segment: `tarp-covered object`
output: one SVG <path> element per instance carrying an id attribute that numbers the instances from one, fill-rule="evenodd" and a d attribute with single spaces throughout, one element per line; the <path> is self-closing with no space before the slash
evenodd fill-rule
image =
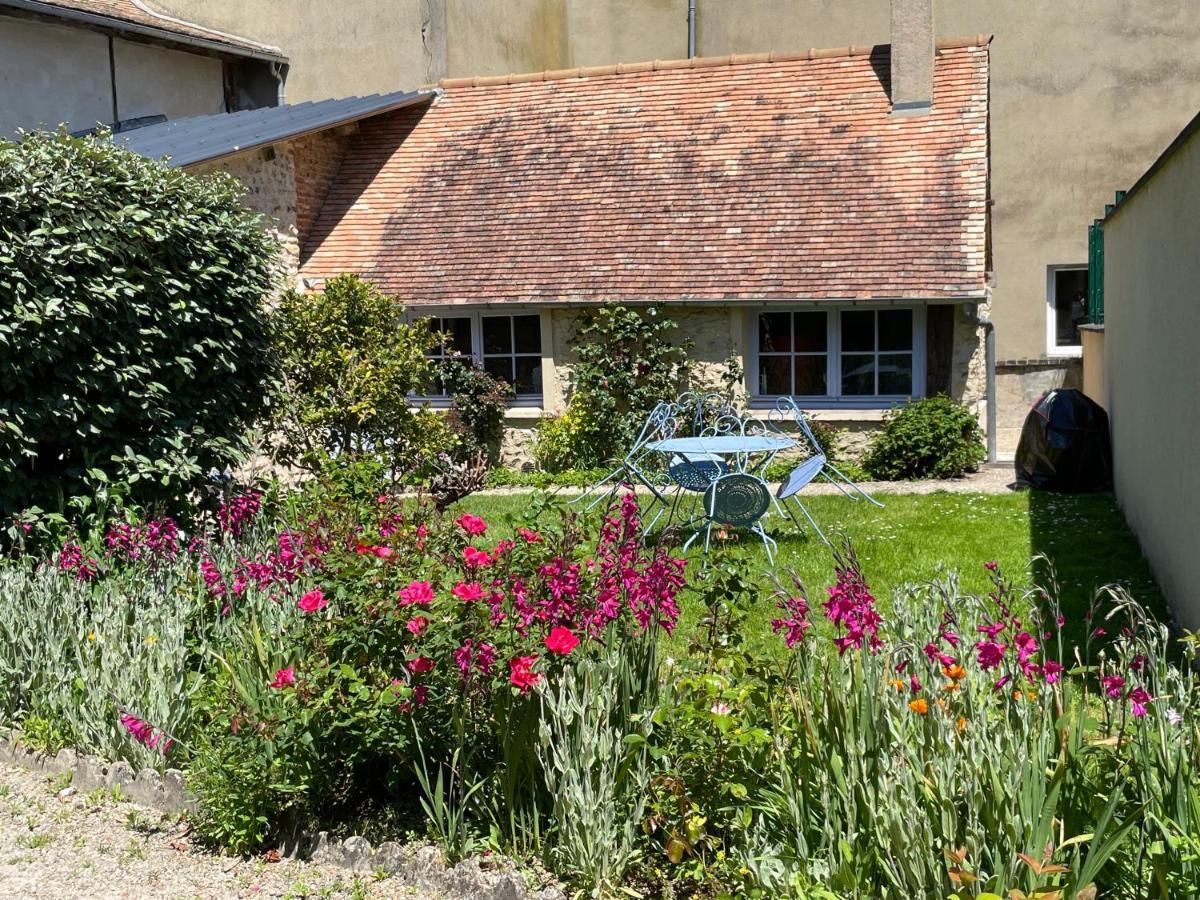
<path id="1" fill-rule="evenodd" d="M 1025 421 L 1015 459 L 1017 483 L 1022 486 L 1074 493 L 1104 490 L 1112 484 L 1112 461 L 1108 417 L 1103 409 L 1080 391 L 1072 389 L 1057 389 L 1045 393 L 1032 408 Z"/>

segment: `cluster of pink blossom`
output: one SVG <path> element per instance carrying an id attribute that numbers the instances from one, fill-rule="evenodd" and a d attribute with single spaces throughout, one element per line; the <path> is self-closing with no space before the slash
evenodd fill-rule
<path id="1" fill-rule="evenodd" d="M 120 715 L 120 723 L 131 735 L 138 742 L 152 750 L 159 750 L 165 757 L 174 745 L 174 740 L 167 736 L 165 732 L 156 729 L 149 723 L 129 713 Z"/>
<path id="2" fill-rule="evenodd" d="M 1148 704 L 1154 699 L 1142 685 L 1136 685 L 1126 690 L 1127 682 L 1122 675 L 1110 674 L 1101 677 L 1101 687 L 1105 696 L 1110 699 L 1119 700 L 1123 697 L 1130 702 L 1132 715 L 1138 718 L 1144 717 L 1148 711 Z M 1130 665 L 1130 672 L 1140 672 L 1145 658 L 1139 655 Z"/>
<path id="3" fill-rule="evenodd" d="M 104 540 L 109 556 L 126 561 L 171 561 L 180 554 L 180 539 L 177 526 L 173 519 L 166 517 L 158 520 L 152 520 L 140 525 L 117 523 L 111 525 L 105 533 Z"/>
<path id="4" fill-rule="evenodd" d="M 72 575 L 79 581 L 92 581 L 97 577 L 99 570 L 99 562 L 94 558 L 86 556 L 80 546 L 74 543 L 68 542 L 62 546 L 58 556 L 57 567 L 60 572 Z"/>
<path id="5" fill-rule="evenodd" d="M 999 613 L 996 621 L 977 626 L 977 631 L 984 637 L 974 645 L 979 666 L 985 670 L 1000 669 L 1010 649 L 1015 649 L 1017 667 L 1027 680 L 1034 681 L 1041 677 L 1049 685 L 1059 681 L 1064 670 L 1060 663 L 1051 659 L 1036 660 L 1035 657 L 1044 656 L 1040 642 L 1034 634 L 1022 627 L 1022 621 L 1012 610 L 1008 602 L 1011 588 L 1002 578 L 994 561 L 984 565 L 992 574 L 994 589 L 988 596 L 995 604 Z M 1003 688 L 1011 679 L 1010 674 L 1002 674 L 997 681 L 996 688 Z M 1060 615 L 1056 623 L 1060 627 L 1066 622 Z M 1042 638 L 1050 637 L 1048 632 Z"/>
<path id="6" fill-rule="evenodd" d="M 218 512 L 218 522 L 222 531 L 231 535 L 236 538 L 241 537 L 247 528 L 254 522 L 261 510 L 263 494 L 259 491 L 253 490 L 241 494 L 232 498 L 227 502 L 220 505 Z"/>
<path id="7" fill-rule="evenodd" d="M 775 606 L 784 614 L 770 622 L 773 633 L 783 632 L 785 645 L 790 650 L 803 641 L 811 625 L 809 618 L 809 606 L 803 593 L 791 594 L 782 591 L 777 594 L 779 599 Z"/>
<path id="8" fill-rule="evenodd" d="M 874 653 L 883 645 L 877 633 L 882 620 L 875 606 L 875 599 L 871 593 L 852 553 L 845 556 L 838 554 L 835 558 L 836 584 L 828 589 L 828 599 L 822 604 L 827 617 L 842 633 L 833 640 L 841 655 L 849 648 L 862 649 L 865 644 Z"/>

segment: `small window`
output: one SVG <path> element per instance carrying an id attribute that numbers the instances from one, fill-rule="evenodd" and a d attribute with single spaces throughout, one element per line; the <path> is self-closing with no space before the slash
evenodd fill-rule
<path id="1" fill-rule="evenodd" d="M 828 349 L 827 314 L 823 312 L 788 312 L 763 314 L 759 316 L 759 393 L 766 395 L 827 396 Z"/>
<path id="2" fill-rule="evenodd" d="M 539 314 L 509 316 L 472 313 L 451 316 L 433 316 L 429 318 L 430 328 L 442 334 L 444 340 L 427 354 L 437 363 L 453 358 L 470 358 L 482 365 L 485 370 L 511 385 L 518 401 L 537 401 L 542 395 L 541 323 Z M 437 378 L 427 394 L 430 398 L 445 399 L 448 395 L 448 387 Z"/>
<path id="3" fill-rule="evenodd" d="M 844 397 L 907 396 L 913 394 L 913 315 L 911 310 L 857 310 L 841 312 L 841 392 Z"/>
<path id="4" fill-rule="evenodd" d="M 1049 283 L 1050 350 L 1068 350 L 1081 348 L 1080 326 L 1087 323 L 1088 272 L 1086 267 L 1051 267 Z"/>

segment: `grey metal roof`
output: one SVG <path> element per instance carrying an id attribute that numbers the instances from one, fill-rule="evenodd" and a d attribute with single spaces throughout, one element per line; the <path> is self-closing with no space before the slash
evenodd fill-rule
<path id="1" fill-rule="evenodd" d="M 114 142 L 147 157 L 156 158 L 169 157 L 170 166 L 185 167 L 221 158 L 432 100 L 438 93 L 433 90 L 395 93 L 334 99 L 174 120 L 113 135 Z"/>

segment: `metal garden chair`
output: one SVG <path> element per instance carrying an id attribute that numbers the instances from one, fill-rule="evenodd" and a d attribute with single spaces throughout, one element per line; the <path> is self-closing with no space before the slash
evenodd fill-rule
<path id="1" fill-rule="evenodd" d="M 667 501 L 662 492 L 661 480 L 654 477 L 645 464 L 646 459 L 655 453 L 646 446 L 652 442 L 672 436 L 677 428 L 677 407 L 672 403 L 666 401 L 658 403 L 648 416 L 633 444 L 617 467 L 570 502 L 578 503 L 595 494 L 594 499 L 583 508 L 590 510 L 604 499 L 609 498 L 626 482 L 634 486 L 640 484 L 649 489 L 654 499 L 666 506 Z M 609 491 L 601 490 L 609 484 Z"/>

